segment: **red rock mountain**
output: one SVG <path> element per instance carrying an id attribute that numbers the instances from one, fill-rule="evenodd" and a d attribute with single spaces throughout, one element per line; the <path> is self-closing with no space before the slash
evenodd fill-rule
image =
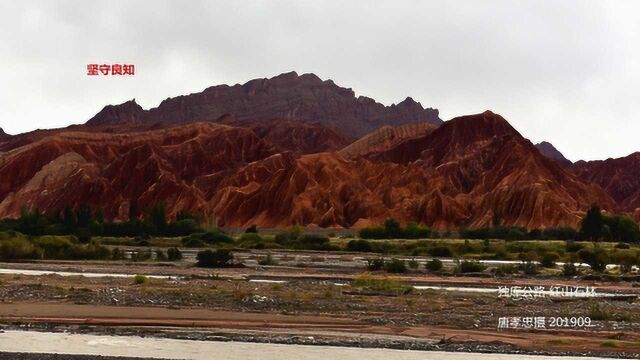
<path id="1" fill-rule="evenodd" d="M 559 151 L 550 143 L 546 141 L 542 141 L 534 146 L 539 150 L 541 154 L 547 157 L 557 161 L 564 166 L 569 166 L 573 163 L 564 157 L 564 155 Z"/>
<path id="2" fill-rule="evenodd" d="M 617 202 L 624 211 L 636 214 L 636 218 L 640 218 L 640 190 L 640 152 L 636 152 L 628 156 L 620 158 L 594 161 L 579 161 L 573 164 L 571 168 L 573 172 L 586 181 L 590 181 L 599 185 Z"/>
<path id="3" fill-rule="evenodd" d="M 426 109 L 410 98 L 396 105 L 385 106 L 311 74 L 286 73 L 270 79 L 255 79 L 243 85 L 211 87 L 200 93 L 165 100 L 156 109 L 144 110 L 134 100 L 106 107 L 85 124 L 9 136 L 0 130 L 0 216 L 18 216 L 23 206 L 44 211 L 85 204 L 104 210 L 107 217 L 124 220 L 132 207 L 144 213 L 158 203 L 165 202 L 170 217 L 184 210 L 218 219 L 220 226 L 242 226 L 281 227 L 297 224 L 330 227 L 358 227 L 394 217 L 403 222 L 416 221 L 442 229 L 488 226 L 497 213 L 505 224 L 528 227 L 577 226 L 582 213 L 594 203 L 610 211 L 635 213 L 640 219 L 640 154 L 597 162 L 564 163 L 564 157 L 547 142 L 535 146 L 519 134 L 504 118 L 491 112 L 459 117 L 442 124 L 435 109 Z"/>
<path id="4" fill-rule="evenodd" d="M 395 127 L 387 125 L 380 128 L 366 135 L 340 150 L 341 155 L 348 158 L 353 158 L 371 155 L 387 150 L 407 140 L 415 138 L 421 137 L 433 131 L 436 127 L 428 123 L 420 123 L 416 124 L 408 124 Z"/>
<path id="5" fill-rule="evenodd" d="M 311 123 L 289 120 L 277 119 L 261 121 L 240 121 L 231 116 L 225 116 L 216 122 L 229 125 L 249 128 L 260 138 L 273 144 L 281 151 L 290 151 L 297 155 L 323 152 L 340 150 L 352 142 L 355 139 L 340 135 L 335 131 L 316 123 Z"/>
<path id="6" fill-rule="evenodd" d="M 442 214 L 460 211 L 458 224 L 475 227 L 489 225 L 494 212 L 504 219 L 506 224 L 524 226 L 529 228 L 563 224 L 575 226 L 579 222 L 580 213 L 594 203 L 610 209 L 616 206 L 601 188 L 579 179 L 556 163 L 541 155 L 531 143 L 525 139 L 500 116 L 489 112 L 480 114 L 460 117 L 447 122 L 432 132 L 420 138 L 409 140 L 375 156 L 378 161 L 389 161 L 401 164 L 419 164 L 427 170 L 427 177 L 434 188 L 449 201 L 443 201 Z"/>
<path id="7" fill-rule="evenodd" d="M 261 127 L 251 120 L 245 127 L 210 123 L 198 123 L 132 133 L 64 131 L 46 133 L 36 140 L 0 154 L 0 216 L 17 216 L 23 205 L 45 211 L 70 205 L 88 204 L 94 208 L 103 208 L 107 217 L 126 220 L 132 207 L 144 212 L 159 202 L 166 203 L 170 217 L 183 210 L 217 218 L 220 225 L 237 227 L 255 223 L 262 227 L 281 227 L 297 224 L 331 227 L 358 227 L 394 217 L 403 222 L 418 221 L 441 229 L 489 225 L 494 213 L 499 213 L 506 224 L 533 227 L 576 225 L 582 212 L 593 202 L 612 209 L 614 203 L 600 187 L 581 180 L 541 154 L 500 116 L 487 112 L 481 114 L 456 118 L 435 129 L 417 126 L 411 131 L 392 131 L 394 139 L 381 135 L 369 136 L 368 146 L 355 146 L 363 152 L 332 151 L 344 144 L 326 128 L 313 125 L 286 130 L 292 121 L 279 120 Z M 227 116 L 218 121 L 232 123 L 242 121 Z M 325 134 L 311 141 L 316 133 Z"/>
<path id="8" fill-rule="evenodd" d="M 98 126 L 113 125 L 125 122 L 177 124 L 206 121 L 215 121 L 228 113 L 241 121 L 261 121 L 279 119 L 316 123 L 335 130 L 342 136 L 359 137 L 384 125 L 398 125 L 425 122 L 438 125 L 442 122 L 438 116 L 438 110 L 430 108 L 426 109 L 409 97 L 396 105 L 386 106 L 364 96 L 356 97 L 353 90 L 338 86 L 331 80 L 322 80 L 314 74 L 299 75 L 293 71 L 267 79 L 254 79 L 242 85 L 220 85 L 207 88 L 203 92 L 166 99 L 158 107 L 145 111 L 133 101 L 115 106 L 108 106 L 86 123 L 90 126 Z"/>

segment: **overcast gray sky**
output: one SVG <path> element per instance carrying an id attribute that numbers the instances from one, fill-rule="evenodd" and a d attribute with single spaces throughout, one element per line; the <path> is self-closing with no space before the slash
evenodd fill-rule
<path id="1" fill-rule="evenodd" d="M 0 2 L 0 127 L 12 134 L 40 128 L 49 128 L 84 122 L 107 104 L 118 104 L 134 97 L 145 108 L 154 107 L 167 97 L 201 91 L 210 85 L 243 83 L 255 77 L 270 77 L 286 71 L 311 72 L 388 105 L 410 96 L 427 107 L 438 108 L 443 119 L 490 109 L 505 116 L 524 136 L 535 142 L 549 140 L 571 160 L 619 157 L 640 150 L 640 1 L 491 1 L 487 0 L 453 1 L 236 1 L 14 1 Z M 134 63 L 137 75 L 130 77 L 87 77 L 86 65 L 90 63 Z"/>

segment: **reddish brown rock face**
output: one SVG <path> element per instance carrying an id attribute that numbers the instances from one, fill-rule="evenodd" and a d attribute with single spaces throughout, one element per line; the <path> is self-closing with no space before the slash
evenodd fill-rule
<path id="1" fill-rule="evenodd" d="M 574 163 L 571 168 L 573 172 L 586 181 L 590 181 L 599 185 L 617 202 L 624 211 L 635 213 L 638 219 L 640 204 L 640 153 L 636 152 L 626 157 L 621 158 L 596 161 L 581 161 Z"/>
<path id="2" fill-rule="evenodd" d="M 116 106 L 107 106 L 86 124 L 90 126 L 100 126 L 113 125 L 132 120 L 139 123 L 171 125 L 205 121 L 216 121 L 227 114 L 232 114 L 238 121 L 269 121 L 273 119 L 280 119 L 319 124 L 336 131 L 342 136 L 351 137 L 359 137 L 382 126 L 426 122 L 437 125 L 442 122 L 438 116 L 438 110 L 430 108 L 426 109 L 409 97 L 396 105 L 385 106 L 367 97 L 356 97 L 353 90 L 338 86 L 331 80 L 324 81 L 313 74 L 299 75 L 293 71 L 268 79 L 254 79 L 242 85 L 222 85 L 210 87 L 199 93 L 167 99 L 156 108 L 146 111 L 142 110 L 134 101 Z"/>
<path id="3" fill-rule="evenodd" d="M 599 186 L 581 180 L 541 154 L 500 116 L 487 112 L 481 114 L 456 118 L 435 129 L 428 126 L 378 132 L 337 152 L 349 142 L 326 127 L 283 120 L 264 122 L 224 118 L 219 120 L 236 126 L 208 123 L 198 123 L 163 129 L 127 132 L 112 124 L 109 131 L 42 132 L 36 140 L 0 154 L 0 216 L 17 216 L 22 205 L 45 211 L 84 204 L 103 209 L 108 218 L 126 219 L 131 204 L 145 212 L 162 201 L 171 217 L 182 210 L 216 217 L 221 226 L 239 226 L 283 227 L 295 224 L 324 226 L 359 227 L 393 217 L 403 222 L 416 221 L 442 229 L 490 225 L 494 213 L 500 214 L 505 224 L 532 228 L 577 224 L 583 211 L 594 202 L 613 210 L 614 202 Z"/>
<path id="4" fill-rule="evenodd" d="M 290 151 L 297 155 L 334 151 L 339 150 L 351 143 L 354 139 L 344 136 L 339 135 L 337 131 L 328 128 L 316 123 L 308 123 L 297 121 L 277 119 L 266 121 L 240 121 L 234 118 L 228 118 L 220 122 L 231 125 L 250 128 L 260 138 L 275 145 L 279 151 Z"/>

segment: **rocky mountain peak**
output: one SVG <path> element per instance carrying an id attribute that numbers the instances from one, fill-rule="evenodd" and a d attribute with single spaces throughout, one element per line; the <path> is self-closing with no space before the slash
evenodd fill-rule
<path id="1" fill-rule="evenodd" d="M 86 123 L 89 126 L 111 125 L 129 122 L 137 122 L 143 117 L 144 111 L 140 105 L 136 103 L 135 99 L 133 99 L 118 105 L 108 105 L 106 106 Z"/>
<path id="2" fill-rule="evenodd" d="M 570 165 L 573 163 L 564 156 L 561 152 L 556 149 L 554 145 L 546 141 L 543 141 L 535 145 L 535 146 L 540 152 L 544 156 L 552 159 L 557 161 L 563 165 Z"/>

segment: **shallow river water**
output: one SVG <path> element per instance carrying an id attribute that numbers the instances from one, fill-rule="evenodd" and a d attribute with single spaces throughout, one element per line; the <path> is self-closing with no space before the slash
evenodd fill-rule
<path id="1" fill-rule="evenodd" d="M 16 352 L 70 354 L 140 357 L 145 358 L 157 358 L 203 360 L 215 359 L 226 360 L 243 360 L 247 359 L 274 360 L 320 359 L 369 360 L 493 360 L 539 360 L 547 357 L 537 356 L 490 354 L 434 352 L 380 349 L 368 349 L 322 346 L 288 345 L 252 343 L 181 340 L 130 336 L 112 336 L 38 332 L 34 331 L 6 331 L 0 334 L 0 351 Z M 596 358 L 574 357 L 548 357 L 553 360 L 583 360 Z"/>

